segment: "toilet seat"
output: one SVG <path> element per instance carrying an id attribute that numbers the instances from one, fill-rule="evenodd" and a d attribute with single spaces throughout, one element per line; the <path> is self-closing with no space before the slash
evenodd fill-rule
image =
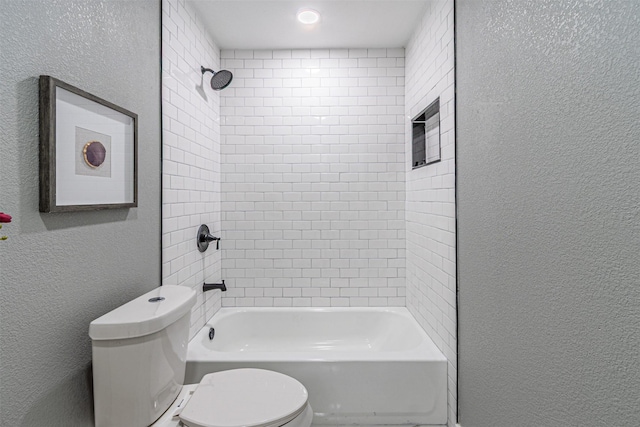
<path id="1" fill-rule="evenodd" d="M 205 375 L 179 416 L 181 421 L 188 427 L 278 427 L 294 419 L 308 407 L 308 392 L 302 384 L 293 378 L 280 373 L 259 369 L 245 368 L 247 369 L 236 369 Z"/>

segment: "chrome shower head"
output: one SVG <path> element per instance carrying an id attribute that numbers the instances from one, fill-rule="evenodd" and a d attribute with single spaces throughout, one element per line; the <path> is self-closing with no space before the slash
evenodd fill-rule
<path id="1" fill-rule="evenodd" d="M 213 75 L 210 83 L 212 89 L 218 91 L 227 87 L 231 82 L 233 78 L 233 74 L 227 70 L 221 70 L 217 72 L 211 69 L 201 66 L 201 71 L 204 76 L 204 72 L 211 72 Z"/>

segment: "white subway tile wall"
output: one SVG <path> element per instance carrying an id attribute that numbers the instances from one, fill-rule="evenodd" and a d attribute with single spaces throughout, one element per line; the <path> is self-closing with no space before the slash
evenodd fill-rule
<path id="1" fill-rule="evenodd" d="M 457 401 L 456 384 L 457 379 L 456 330 L 456 246 L 455 223 L 455 190 L 454 55 L 453 0 L 439 0 L 428 2 L 424 17 L 406 47 L 406 152 L 411 153 L 411 135 L 410 120 L 440 96 L 441 161 L 412 171 L 410 154 L 406 160 L 406 264 L 407 307 L 448 359 L 448 385 L 449 426 L 455 426 Z"/>
<path id="2" fill-rule="evenodd" d="M 164 285 L 178 285 L 189 286 L 197 291 L 197 302 L 191 317 L 191 337 L 195 334 L 218 309 L 221 305 L 220 291 L 202 292 L 202 282 L 207 281 L 218 281 L 221 277 L 221 251 L 215 251 L 215 244 L 204 253 L 198 251 L 196 245 L 196 233 L 200 224 L 207 224 L 213 234 L 219 236 L 221 228 L 220 205 L 220 95 L 208 86 L 209 72 L 203 79 L 200 70 L 200 65 L 218 70 L 220 63 L 220 51 L 205 29 L 203 24 L 191 6 L 183 0 L 162 0 L 162 121 L 163 125 L 162 196 L 162 279 Z"/>
<path id="3" fill-rule="evenodd" d="M 235 73 L 233 83 L 221 93 L 222 177 L 222 272 L 229 289 L 223 296 L 222 306 L 405 306 L 405 242 L 404 49 L 328 49 L 324 50 L 222 50 L 221 66 Z"/>

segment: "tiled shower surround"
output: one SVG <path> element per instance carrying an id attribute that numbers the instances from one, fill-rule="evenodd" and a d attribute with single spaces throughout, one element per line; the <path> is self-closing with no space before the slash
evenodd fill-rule
<path id="1" fill-rule="evenodd" d="M 428 1 L 426 11 L 405 49 L 247 50 L 219 50 L 188 3 L 181 0 L 163 0 L 163 283 L 191 286 L 198 291 L 198 303 L 192 312 L 192 336 L 222 306 L 406 306 L 449 360 L 449 426 L 456 425 L 456 324 L 453 0 Z M 411 130 L 409 121 L 440 96 L 442 161 L 412 171 L 411 167 Z M 214 93 L 201 78 L 200 66 L 232 70 L 235 79 L 227 89 Z M 208 224 L 213 234 L 222 236 L 221 251 L 197 252 L 194 235 L 200 223 Z M 201 281 L 215 281 L 225 278 L 229 291 L 201 293 Z"/>
<path id="2" fill-rule="evenodd" d="M 232 85 L 221 93 L 222 185 L 223 275 L 231 286 L 223 296 L 222 306 L 405 306 L 404 136 L 404 49 L 342 49 L 338 50 L 268 50 L 252 51 L 222 50 L 221 66 L 235 73 Z"/>
<path id="3" fill-rule="evenodd" d="M 219 68 L 220 51 L 205 29 L 194 10 L 182 0 L 163 0 L 162 7 L 162 122 L 163 126 L 162 221 L 162 272 L 163 284 L 190 286 L 197 291 L 197 304 L 192 310 L 190 333 L 192 337 L 220 307 L 220 292 L 210 292 L 203 294 L 201 289 L 203 281 L 216 281 L 220 279 L 222 253 L 211 249 L 201 254 L 196 247 L 196 232 L 200 224 L 207 224 L 214 235 L 220 235 L 220 93 L 213 92 L 201 78 L 200 66 Z"/>
<path id="4" fill-rule="evenodd" d="M 406 151 L 411 154 L 411 128 L 409 122 L 436 99 L 440 97 L 441 161 L 413 170 L 409 158 L 406 162 L 406 231 L 407 235 L 406 278 L 407 306 L 410 311 L 448 359 L 448 385 L 449 426 L 455 425 L 457 400 L 456 388 L 457 378 L 456 284 L 455 186 L 454 55 L 454 13 L 452 0 L 429 1 L 424 17 L 406 47 Z"/>

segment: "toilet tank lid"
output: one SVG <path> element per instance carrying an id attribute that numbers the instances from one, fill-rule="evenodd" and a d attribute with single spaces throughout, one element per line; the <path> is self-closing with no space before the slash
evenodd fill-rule
<path id="1" fill-rule="evenodd" d="M 89 334 L 92 340 L 107 340 L 133 338 L 148 335 L 159 331 L 167 327 L 189 312 L 195 303 L 196 295 L 194 290 L 185 286 L 164 285 L 155 289 L 109 312 L 90 323 Z"/>

